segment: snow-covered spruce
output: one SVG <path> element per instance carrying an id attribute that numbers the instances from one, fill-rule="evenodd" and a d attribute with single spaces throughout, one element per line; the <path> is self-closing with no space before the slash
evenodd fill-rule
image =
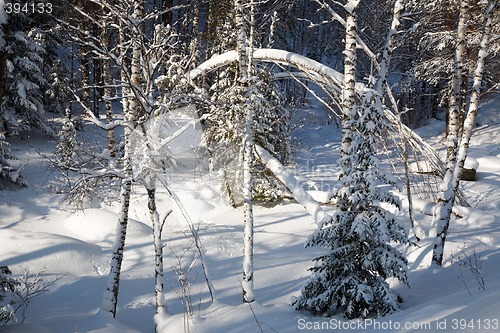
<path id="1" fill-rule="evenodd" d="M 43 92 L 49 88 L 44 73 L 44 58 L 47 52 L 43 43 L 43 32 L 36 28 L 30 29 L 30 18 L 22 13 L 14 13 L 9 25 L 10 33 L 4 37 L 8 46 L 7 51 L 5 86 L 4 96 L 1 102 L 0 119 L 3 123 L 3 127 L 11 134 L 17 134 L 21 131 L 36 128 L 50 134 L 54 134 L 52 129 L 44 117 L 45 109 L 43 99 Z"/>
<path id="2" fill-rule="evenodd" d="M 400 208 L 400 201 L 384 187 L 379 186 L 385 184 L 395 185 L 395 181 L 386 173 L 379 169 L 379 161 L 376 156 L 375 145 L 377 136 L 384 128 L 383 108 L 378 97 L 366 91 L 360 108 L 358 108 L 359 118 L 349 122 L 354 134 L 348 153 L 343 158 L 348 166 L 334 197 L 338 202 L 343 201 L 342 209 L 323 219 L 322 227 L 310 236 L 306 246 L 319 246 L 328 248 L 329 252 L 314 259 L 316 266 L 310 269 L 314 274 L 304 287 L 301 296 L 293 302 L 296 309 L 309 311 L 316 314 L 328 315 L 343 312 L 347 318 L 366 317 L 370 315 L 383 315 L 396 311 L 399 307 L 398 295 L 390 289 L 386 279 L 392 276 L 407 284 L 407 261 L 399 251 L 392 246 L 390 242 L 408 243 L 407 233 L 402 224 L 389 212 L 381 207 L 379 203 L 388 203 Z"/>
<path id="3" fill-rule="evenodd" d="M 76 145 L 76 131 L 73 123 L 69 116 L 69 110 L 67 110 L 67 116 L 64 120 L 62 127 L 58 134 L 59 140 L 56 150 L 59 165 L 64 168 L 69 168 L 74 162 L 74 157 Z"/>

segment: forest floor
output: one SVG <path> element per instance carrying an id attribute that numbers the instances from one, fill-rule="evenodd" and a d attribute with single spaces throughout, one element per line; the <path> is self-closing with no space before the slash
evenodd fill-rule
<path id="1" fill-rule="evenodd" d="M 304 243 L 316 227 L 310 215 L 296 202 L 289 200 L 274 206 L 255 206 L 255 251 L 254 258 L 256 303 L 241 304 L 243 208 L 235 209 L 225 203 L 213 178 L 204 174 L 199 160 L 187 151 L 178 153 L 178 167 L 169 177 L 169 184 L 179 197 L 193 224 L 199 228 L 210 280 L 214 288 L 214 302 L 210 299 L 197 251 L 187 224 L 172 200 L 161 189 L 158 196 L 160 215 L 172 207 L 175 211 L 166 221 L 163 238 L 165 242 L 165 286 L 168 316 L 159 323 L 164 332 L 321 332 L 492 332 L 500 326 L 500 122 L 498 114 L 500 98 L 484 103 L 472 140 L 469 154 L 479 162 L 476 182 L 462 182 L 462 187 L 471 206 L 460 210 L 462 216 L 452 220 L 446 245 L 444 266 L 438 268 L 430 265 L 433 241 L 432 217 L 417 211 L 415 217 L 430 235 L 412 247 L 398 246 L 408 256 L 410 270 L 409 287 L 390 281 L 404 301 L 399 312 L 380 318 L 363 321 L 348 321 L 341 317 L 322 318 L 295 311 L 289 304 L 292 297 L 300 295 L 300 289 L 310 274 L 311 261 L 322 249 L 304 248 Z M 106 282 L 119 204 L 114 200 L 94 200 L 83 210 L 75 211 L 61 205 L 59 176 L 39 153 L 53 151 L 56 141 L 39 133 L 10 141 L 23 171 L 28 187 L 0 190 L 0 264 L 8 266 L 15 274 L 40 273 L 46 283 L 51 283 L 49 291 L 34 299 L 26 311 L 24 323 L 6 326 L 0 332 L 154 332 L 154 256 L 145 190 L 139 185 L 134 186 L 116 321 L 98 311 Z M 321 201 L 337 180 L 340 132 L 334 125 L 314 126 L 295 132 L 300 147 L 295 156 L 295 169 L 291 170 L 314 197 Z M 427 141 L 442 151 L 444 122 L 433 120 L 430 124 L 417 130 Z M 406 206 L 395 215 L 409 226 L 408 210 Z M 181 273 L 190 282 L 182 287 L 178 278 Z M 193 317 L 186 318 L 186 305 Z M 102 137 L 102 133 L 94 132 L 96 138 Z"/>

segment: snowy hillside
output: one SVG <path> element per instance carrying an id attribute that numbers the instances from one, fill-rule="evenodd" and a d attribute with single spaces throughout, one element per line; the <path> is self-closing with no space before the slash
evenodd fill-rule
<path id="1" fill-rule="evenodd" d="M 173 332 L 325 332 L 329 331 L 406 332 L 494 332 L 500 326 L 500 193 L 500 124 L 497 115 L 500 104 L 498 98 L 485 104 L 472 140 L 470 155 L 479 162 L 476 182 L 461 182 L 471 206 L 458 208 L 462 216 L 451 223 L 443 268 L 430 267 L 433 230 L 425 202 L 417 203 L 415 217 L 431 235 L 406 251 L 410 272 L 410 288 L 394 285 L 404 301 L 401 311 L 385 317 L 363 321 L 347 321 L 341 317 L 320 318 L 295 311 L 289 304 L 291 297 L 298 295 L 301 287 L 310 274 L 307 270 L 320 250 L 303 247 L 306 239 L 316 227 L 311 216 L 295 201 L 286 201 L 274 207 L 256 206 L 255 211 L 255 281 L 256 303 L 241 304 L 242 226 L 243 212 L 225 204 L 212 180 L 197 171 L 197 160 L 189 151 L 180 152 L 178 169 L 168 179 L 199 232 L 204 249 L 208 274 L 214 289 L 214 302 L 210 297 L 190 231 L 176 204 L 160 191 L 158 205 L 161 214 L 172 208 L 175 213 L 167 218 L 164 230 L 167 316 L 161 319 L 160 328 Z M 131 213 L 116 321 L 98 311 L 106 279 L 117 216 L 117 202 L 94 202 L 88 209 L 73 211 L 61 207 L 62 194 L 57 194 L 55 175 L 38 152 L 50 152 L 56 144 L 45 136 L 35 134 L 29 137 L 12 141 L 13 151 L 23 165 L 27 188 L 0 190 L 0 262 L 17 274 L 40 273 L 44 281 L 54 283 L 28 306 L 24 323 L 5 327 L 1 332 L 154 332 L 154 259 L 146 196 L 139 186 L 134 187 Z M 296 155 L 296 170 L 291 170 L 314 197 L 321 201 L 337 180 L 339 148 L 339 130 L 331 125 L 297 133 L 302 149 Z M 417 131 L 435 146 L 442 145 L 443 137 L 438 135 L 444 127 L 443 122 L 434 122 Z M 408 213 L 405 209 L 396 216 L 409 227 Z M 187 303 L 192 309 L 193 318 L 187 319 L 184 308 Z"/>

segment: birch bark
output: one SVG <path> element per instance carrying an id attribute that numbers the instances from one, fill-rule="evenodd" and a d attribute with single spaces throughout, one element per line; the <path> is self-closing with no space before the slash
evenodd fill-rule
<path id="1" fill-rule="evenodd" d="M 350 120 L 356 115 L 356 93 L 355 89 L 356 77 L 355 79 L 357 56 L 356 52 L 357 46 L 357 11 L 360 0 L 353 0 L 346 3 L 345 8 L 347 12 L 345 41 L 344 60 L 344 77 L 342 89 L 342 100 L 341 104 L 342 110 L 342 134 L 341 157 L 348 156 L 350 147 L 352 140 L 353 130 L 348 124 Z M 347 159 L 343 159 L 342 168 L 340 179 L 345 175 L 351 166 L 346 164 Z M 339 198 L 337 204 L 340 210 L 346 210 L 344 199 Z"/>
<path id="2" fill-rule="evenodd" d="M 128 100 L 124 104 L 124 113 L 126 124 L 124 128 L 124 141 L 123 172 L 124 178 L 122 182 L 120 194 L 120 211 L 117 226 L 115 240 L 112 247 L 112 254 L 111 267 L 108 276 L 108 280 L 107 287 L 103 294 L 102 310 L 112 313 L 113 317 L 116 317 L 116 313 L 120 282 L 120 276 L 127 231 L 132 181 L 131 145 L 129 137 L 136 125 L 140 114 L 140 103 L 136 94 L 130 94 L 121 97 Z M 134 3 L 134 9 L 132 18 L 136 26 L 132 28 L 132 61 L 131 68 L 132 84 L 139 85 L 142 83 L 141 69 L 141 33 L 140 23 L 144 14 L 144 0 L 136 0 Z M 119 37 L 122 42 L 125 38 L 124 26 L 120 25 Z M 126 77 L 125 69 L 126 63 L 121 63 L 121 72 L 122 79 Z M 125 62 L 126 56 L 122 47 L 121 61 Z M 121 82 L 124 86 L 127 81 Z M 128 92 L 128 89 L 124 89 L 123 92 Z"/>
<path id="3" fill-rule="evenodd" d="M 245 113 L 245 118 L 243 150 L 243 194 L 244 218 L 243 266 L 242 294 L 243 302 L 250 303 L 255 300 L 254 293 L 253 269 L 254 233 L 253 227 L 254 223 L 253 216 L 252 179 L 253 149 L 253 130 L 252 126 L 253 120 L 253 114 L 251 106 L 247 99 L 244 107 Z M 247 5 L 246 0 L 235 0 L 235 17 L 237 33 L 237 46 L 239 77 L 239 83 L 243 88 L 242 90 L 245 94 L 248 90 L 249 81 L 248 77 L 251 64 L 248 59 L 247 40 L 248 38 L 245 25 L 245 13 L 244 6 Z"/>

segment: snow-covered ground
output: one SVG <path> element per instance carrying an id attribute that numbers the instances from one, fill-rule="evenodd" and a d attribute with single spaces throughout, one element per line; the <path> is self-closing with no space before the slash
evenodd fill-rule
<path id="1" fill-rule="evenodd" d="M 430 267 L 433 238 L 430 215 L 418 212 L 414 215 L 431 236 L 406 249 L 410 270 L 410 287 L 393 284 L 404 300 L 401 311 L 385 317 L 364 321 L 348 321 L 340 317 L 320 318 L 295 311 L 289 304 L 291 297 L 299 295 L 301 286 L 310 274 L 307 269 L 321 249 L 304 249 L 304 242 L 316 227 L 311 216 L 297 203 L 288 200 L 274 207 L 255 206 L 255 281 L 256 303 L 241 304 L 241 269 L 242 263 L 243 211 L 224 204 L 212 179 L 202 174 L 194 155 L 181 153 L 179 167 L 168 179 L 188 212 L 193 223 L 198 226 L 205 252 L 209 276 L 215 290 L 215 301 L 211 302 L 197 255 L 187 224 L 165 192 L 159 191 L 159 213 L 174 209 L 164 228 L 165 252 L 165 283 L 168 317 L 161 323 L 166 332 L 341 332 L 356 331 L 379 332 L 495 332 L 500 328 L 500 155 L 498 110 L 500 99 L 486 101 L 473 137 L 469 154 L 479 162 L 477 181 L 461 183 L 471 207 L 459 209 L 463 217 L 452 222 L 446 247 L 444 268 Z M 57 193 L 55 175 L 38 152 L 50 152 L 56 144 L 52 139 L 34 133 L 30 138 L 12 140 L 13 151 L 23 165 L 27 188 L 0 190 L 0 265 L 7 265 L 16 274 L 41 272 L 45 282 L 55 281 L 49 291 L 33 301 L 28 308 L 24 324 L 7 326 L 1 332 L 154 332 L 154 256 L 145 191 L 138 185 L 134 189 L 117 316 L 115 321 L 104 313 L 98 313 L 105 284 L 116 221 L 117 202 L 96 202 L 83 211 L 70 211 L 61 206 L 62 195 Z M 333 125 L 298 133 L 302 147 L 296 156 L 296 170 L 291 170 L 317 200 L 324 201 L 326 194 L 336 182 L 338 172 L 339 132 Z M 443 137 L 438 135 L 444 127 L 443 122 L 435 122 L 417 131 L 436 147 L 442 146 Z M 178 274 L 184 274 L 190 283 L 188 294 L 194 318 L 186 320 Z M 404 221 L 408 221 L 408 211 L 396 213 Z"/>

